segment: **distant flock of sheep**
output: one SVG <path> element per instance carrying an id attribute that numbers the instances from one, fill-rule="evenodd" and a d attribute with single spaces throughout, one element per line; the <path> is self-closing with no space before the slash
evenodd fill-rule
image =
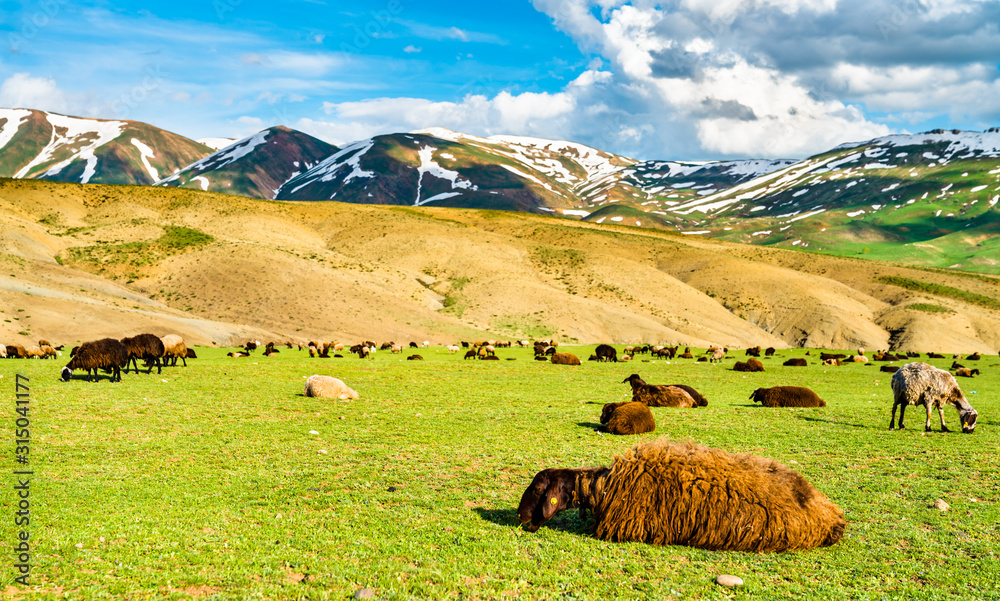
<path id="1" fill-rule="evenodd" d="M 842 536 L 846 525 L 843 512 L 798 474 L 771 460 L 694 445 L 660 440 L 638 445 L 616 458 L 610 467 L 541 470 L 522 495 L 517 512 L 520 524 L 531 533 L 562 510 L 574 508 L 593 512 L 596 536 L 605 540 L 687 545 L 706 549 L 766 552 L 807 549 L 835 544 Z M 71 359 L 60 375 L 67 382 L 75 370 L 85 370 L 90 381 L 102 370 L 118 382 L 130 366 L 137 372 L 140 358 L 149 372 L 196 356 L 180 336 L 144 334 L 119 340 L 108 338 L 84 343 L 70 351 Z M 913 362 L 883 370 L 893 372 L 891 383 L 894 400 L 889 428 L 894 429 L 897 408 L 902 430 L 906 406 L 923 406 L 926 412 L 925 431 L 931 431 L 931 411 L 938 410 L 942 431 L 947 431 L 944 415 L 946 405 L 957 409 L 963 433 L 974 432 L 978 416 L 950 372 L 923 363 Z M 635 435 L 654 431 L 656 426 L 650 407 L 693 409 L 708 406 L 708 399 L 686 384 L 650 385 L 635 372 L 622 381 L 632 388 L 632 401 L 604 404 L 600 418 L 603 430 L 614 435 Z M 797 385 L 754 389 L 749 398 L 765 407 L 824 407 L 828 404 L 812 390 Z M 362 358 L 371 358 L 377 350 L 402 353 L 402 344 L 367 341 L 350 347 L 339 342 L 298 344 L 313 357 L 342 357 L 345 350 Z M 688 347 L 678 354 L 678 347 L 654 346 L 626 347 L 620 360 L 616 348 L 603 343 L 597 347 L 590 361 L 628 361 L 640 353 L 660 358 L 695 358 Z M 303 393 L 307 397 L 358 399 L 359 393 L 337 378 L 316 374 L 307 379 Z M 534 348 L 535 358 L 563 365 L 582 365 L 574 354 L 557 351 L 557 341 L 520 341 L 513 344 Z M 0 358 L 56 358 L 62 349 L 40 339 L 38 346 L 0 345 Z M 453 354 L 466 347 L 465 359 L 497 360 L 496 349 L 512 346 L 511 342 L 487 340 L 446 347 Z M 773 357 L 775 349 L 747 348 L 747 361 L 736 361 L 733 371 L 764 372 L 759 356 Z M 825 366 L 869 362 L 863 348 L 854 355 L 820 353 L 819 360 Z M 245 358 L 262 346 L 265 357 L 279 353 L 274 341 L 263 345 L 254 339 L 228 356 Z M 918 358 L 917 352 L 900 355 L 880 351 L 871 360 L 885 362 Z M 698 361 L 720 362 L 729 349 L 712 347 Z M 956 363 L 951 366 L 958 376 L 971 377 L 980 373 Z M 806 358 L 786 360 L 784 366 L 807 366 Z M 409 343 L 409 348 L 427 348 L 431 343 Z M 944 358 L 941 354 L 928 353 L 929 358 Z M 980 360 L 977 353 L 963 359 Z"/>

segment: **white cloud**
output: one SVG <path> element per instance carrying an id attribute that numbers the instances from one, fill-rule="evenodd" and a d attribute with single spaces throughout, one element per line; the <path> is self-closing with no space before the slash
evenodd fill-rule
<path id="1" fill-rule="evenodd" d="M 412 45 L 408 45 L 402 50 L 406 53 L 418 53 L 422 51 L 422 48 L 417 47 L 411 44 Z"/>
<path id="2" fill-rule="evenodd" d="M 0 86 L 0 107 L 37 109 L 63 113 L 68 113 L 79 107 L 70 95 L 59 89 L 54 79 L 46 77 L 33 77 L 28 73 L 16 73 L 5 80 Z"/>

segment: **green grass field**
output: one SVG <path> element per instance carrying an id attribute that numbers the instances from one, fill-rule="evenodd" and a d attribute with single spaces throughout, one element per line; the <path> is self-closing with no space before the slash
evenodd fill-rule
<path id="1" fill-rule="evenodd" d="M 532 361 L 530 350 L 497 350 L 514 361 L 476 362 L 437 348 L 419 350 L 423 363 L 381 351 L 372 359 L 310 359 L 306 352 L 284 350 L 276 358 L 229 359 L 223 349 L 197 348 L 200 358 L 158 374 L 127 374 L 121 383 L 57 380 L 65 361 L 0 361 L 6 411 L 7 479 L 0 497 L 3 564 L 0 591 L 17 598 L 77 598 L 347 599 L 366 586 L 385 599 L 1000 599 L 1000 479 L 997 356 L 964 364 L 982 369 L 983 376 L 959 381 L 980 416 L 976 434 L 961 435 L 955 410 L 945 414 L 952 433 L 923 431 L 923 408 L 909 409 L 906 431 L 889 431 L 890 376 L 874 366 L 821 367 L 814 351 L 807 368 L 782 367 L 780 362 L 805 350 L 781 351 L 756 375 L 730 371 L 740 351 L 718 366 L 686 360 L 559 366 Z M 518 528 L 514 510 L 533 474 L 544 468 L 611 464 L 613 456 L 637 442 L 663 436 L 773 458 L 798 471 L 846 512 L 846 537 L 832 548 L 764 555 L 605 542 L 592 537 L 592 521 L 580 522 L 576 511 L 562 513 L 533 535 Z M 709 407 L 693 410 L 654 408 L 657 432 L 638 437 L 616 437 L 595 432 L 602 404 L 630 396 L 622 379 L 635 371 L 651 384 L 688 383 L 708 397 Z M 31 377 L 33 585 L 24 590 L 14 585 L 14 373 Z M 746 399 L 755 388 L 785 384 L 809 386 L 829 403 L 822 409 L 764 409 Z M 317 373 L 337 376 L 361 393 L 358 401 L 320 400 L 301 396 L 305 377 Z M 737 574 L 747 583 L 740 589 L 724 589 L 713 582 L 722 573 Z M 946 514 L 929 506 L 939 497 L 952 507 Z M 593 347 L 568 348 L 586 359 Z M 948 368 L 952 359 L 929 362 Z"/>

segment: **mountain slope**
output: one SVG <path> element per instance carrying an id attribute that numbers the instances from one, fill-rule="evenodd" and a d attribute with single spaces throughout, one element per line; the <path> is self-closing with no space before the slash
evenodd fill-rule
<path id="1" fill-rule="evenodd" d="M 173 133 L 139 122 L 78 118 L 29 109 L 0 109 L 0 176 L 84 183 L 131 184 L 149 184 L 210 152 L 208 147 Z"/>
<path id="2" fill-rule="evenodd" d="M 278 190 L 283 184 L 338 151 L 336 147 L 301 132 L 282 126 L 278 126 L 263 130 L 254 135 L 226 146 L 158 182 L 156 185 L 196 188 L 265 199 L 274 199 Z"/>
<path id="3" fill-rule="evenodd" d="M 1000 273 L 999 260 L 988 251 L 997 247 L 1000 223 L 1000 132 L 993 130 L 980 133 L 955 131 L 884 137 L 858 144 L 845 145 L 724 191 L 672 207 L 671 211 L 699 221 L 706 234 L 756 244 L 791 245 L 827 253 L 862 253 L 871 257 L 937 266 Z"/>
<path id="4" fill-rule="evenodd" d="M 274 203 L 189 189 L 93 186 L 10 180 L 0 182 L 0 215 L 6 222 L 0 242 L 0 259 L 16 277 L 0 276 L 6 307 L 33 307 L 36 266 L 44 266 L 53 280 L 72 281 L 70 273 L 88 272 L 106 288 L 118 291 L 117 322 L 102 321 L 86 331 L 86 318 L 72 323 L 78 335 L 115 335 L 155 303 L 176 316 L 234 331 L 239 326 L 297 340 L 433 340 L 436 344 L 481 337 L 553 337 L 569 342 L 720 344 L 732 347 L 801 345 L 990 352 L 1000 344 L 1000 310 L 994 301 L 1000 280 L 936 271 L 932 273 L 883 263 L 747 245 L 633 228 L 592 224 L 523 213 L 335 203 Z M 66 307 L 59 318 L 31 326 L 30 334 L 61 340 L 68 316 L 85 315 L 89 293 L 70 287 L 79 308 Z M 17 341 L 35 310 L 0 324 L 0 339 Z"/>

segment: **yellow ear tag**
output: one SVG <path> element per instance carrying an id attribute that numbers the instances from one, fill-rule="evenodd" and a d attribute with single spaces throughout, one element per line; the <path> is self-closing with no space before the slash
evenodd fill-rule
<path id="1" fill-rule="evenodd" d="M 550 503 L 554 505 L 558 503 L 557 498 L 553 497 L 550 499 Z"/>

